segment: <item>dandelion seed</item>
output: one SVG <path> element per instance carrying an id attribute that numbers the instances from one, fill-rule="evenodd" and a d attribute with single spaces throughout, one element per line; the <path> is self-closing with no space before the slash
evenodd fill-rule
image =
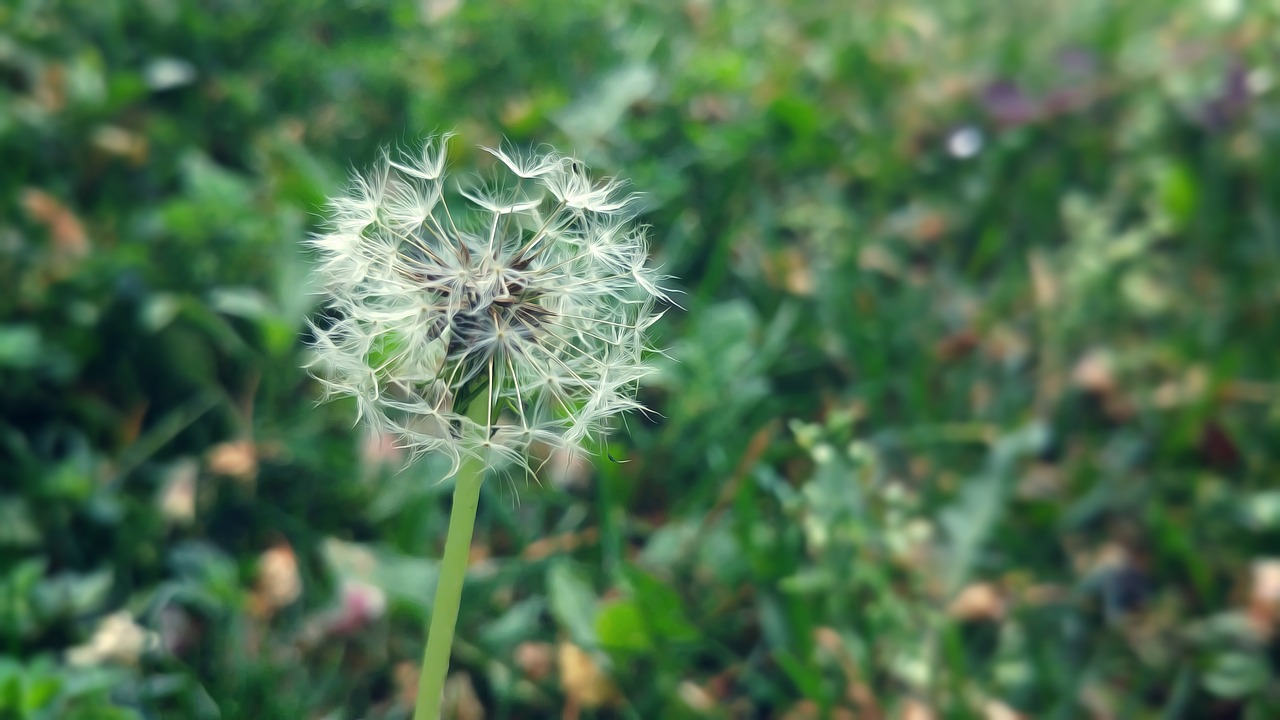
<path id="1" fill-rule="evenodd" d="M 312 368 L 328 397 L 356 397 L 360 417 L 414 455 L 447 453 L 456 468 L 468 457 L 492 467 L 516 465 L 531 473 L 529 447 L 535 443 L 574 457 L 584 442 L 601 437 L 617 415 L 640 407 L 634 396 L 640 379 L 649 373 L 646 331 L 660 315 L 656 305 L 668 301 L 662 277 L 647 267 L 647 237 L 634 220 L 635 198 L 616 180 L 594 181 L 578 162 L 549 150 L 523 154 L 511 149 L 481 148 L 498 159 L 498 176 L 464 188 L 447 184 L 447 135 L 427 139 L 420 152 L 383 160 L 367 173 L 354 176 L 348 194 L 330 201 L 330 227 L 309 241 L 318 256 L 317 273 L 327 299 L 328 325 L 313 324 Z"/>

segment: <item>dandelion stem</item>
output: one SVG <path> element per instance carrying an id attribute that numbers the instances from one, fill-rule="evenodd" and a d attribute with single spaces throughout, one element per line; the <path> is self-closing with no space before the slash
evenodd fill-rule
<path id="1" fill-rule="evenodd" d="M 444 553 L 441 563 L 419 683 L 414 720 L 439 720 L 440 716 L 444 685 L 449 665 L 452 644 L 468 562 L 470 547 L 484 473 L 484 464 L 477 458 L 464 458 L 457 474 L 450 520 Z"/>
<path id="2" fill-rule="evenodd" d="M 653 304 L 666 298 L 647 266 L 647 231 L 636 223 L 632 195 L 621 196 L 619 180 L 594 181 L 580 162 L 552 151 L 527 153 L 488 148 L 509 172 L 457 193 L 469 203 L 456 220 L 447 188 L 447 135 L 428 138 L 420 151 L 395 162 L 385 155 L 372 172 L 354 175 L 349 196 L 332 199 L 330 227 L 308 243 L 321 255 L 317 276 L 333 323 L 309 323 L 315 356 L 311 363 L 329 395 L 357 399 L 357 414 L 417 456 L 438 451 L 458 461 L 450 523 L 427 634 L 414 720 L 439 720 L 481 487 L 486 471 L 513 465 L 533 475 L 532 444 L 576 456 L 584 442 L 603 436 L 619 413 L 640 407 L 636 397 L 638 381 L 651 370 L 645 359 L 651 349 L 644 332 L 659 316 Z M 515 421 L 497 425 L 505 414 Z M 511 174 L 519 178 L 510 194 Z"/>

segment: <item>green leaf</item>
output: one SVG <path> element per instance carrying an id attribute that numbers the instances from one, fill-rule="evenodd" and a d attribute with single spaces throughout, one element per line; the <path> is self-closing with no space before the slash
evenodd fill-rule
<path id="1" fill-rule="evenodd" d="M 38 328 L 32 325 L 6 325 L 0 326 L 0 368 L 7 367 L 23 369 L 30 369 L 35 367 L 39 364 L 41 356 L 41 336 Z"/>
<path id="2" fill-rule="evenodd" d="M 1220 697 L 1240 699 L 1261 691 L 1269 686 L 1271 674 L 1263 657 L 1249 653 L 1232 651 L 1222 653 L 1215 657 L 1203 681 L 1206 688 L 1212 693 Z"/>
<path id="3" fill-rule="evenodd" d="M 19 718 L 25 718 L 29 716 L 24 707 L 24 702 L 22 676 L 17 673 L 8 677 L 0 686 L 0 710 L 4 710 L 7 714 L 14 711 L 23 711 Z"/>
<path id="4" fill-rule="evenodd" d="M 646 651 L 652 649 L 653 643 L 648 626 L 640 608 L 634 600 L 614 600 L 606 603 L 601 607 L 596 619 L 596 629 L 601 645 L 606 648 L 616 650 Z"/>
<path id="5" fill-rule="evenodd" d="M 61 679 L 55 676 L 43 676 L 29 679 L 24 688 L 23 697 L 23 709 L 28 712 L 38 710 L 52 704 L 57 697 L 62 685 Z"/>
<path id="6" fill-rule="evenodd" d="M 954 504 L 942 511 L 941 524 L 946 529 L 949 541 L 944 572 L 945 585 L 951 593 L 957 591 L 974 570 L 987 541 L 994 532 L 997 524 L 1002 518 L 1012 490 L 1014 465 L 1017 460 L 1038 452 L 1048 440 L 1047 428 L 1039 424 L 1034 424 L 1000 438 L 992 448 L 986 467 L 982 473 L 965 481 Z"/>
<path id="7" fill-rule="evenodd" d="M 235 605 L 241 594 L 238 571 L 232 559 L 216 547 L 208 543 L 196 541 L 186 541 L 169 550 L 168 561 L 181 580 L 187 581 L 190 588 L 198 591 L 200 600 L 214 606 Z"/>
<path id="8" fill-rule="evenodd" d="M 106 693 L 130 679 L 131 671 L 115 667 L 98 666 L 78 668 L 66 675 L 63 679 L 62 693 L 68 697 L 72 698 Z"/>
<path id="9" fill-rule="evenodd" d="M 1280 528 L 1280 490 L 1265 490 L 1256 493 L 1245 495 L 1238 500 L 1245 525 L 1257 531 L 1268 531 Z"/>
<path id="10" fill-rule="evenodd" d="M 574 642 L 582 647 L 595 647 L 599 645 L 595 629 L 596 605 L 597 597 L 587 579 L 566 561 L 551 564 L 546 577 L 548 598 L 552 614 L 563 629 L 567 631 Z"/>
<path id="11" fill-rule="evenodd" d="M 653 91 L 658 81 L 658 75 L 654 68 L 646 64 L 635 63 L 619 67 L 606 74 L 593 90 L 580 98 L 562 112 L 555 116 L 555 120 L 567 136 L 579 144 L 593 144 L 613 130 L 618 125 L 629 108 L 649 96 Z"/>
<path id="12" fill-rule="evenodd" d="M 219 165 L 198 151 L 192 150 L 182 158 L 181 163 L 184 178 L 189 195 L 200 200 L 205 205 L 216 208 L 242 207 L 250 204 L 253 196 L 253 188 L 248 178 L 225 168 Z"/>
<path id="13" fill-rule="evenodd" d="M 21 497 L 0 496 L 0 548 L 6 547 L 34 547 L 40 543 L 40 532 L 34 521 L 31 509 L 27 500 Z"/>
<path id="14" fill-rule="evenodd" d="M 1162 208 L 1179 227 L 1184 227 L 1194 218 L 1199 202 L 1199 188 L 1194 174 L 1183 161 L 1162 163 L 1157 173 L 1158 194 Z"/>
<path id="15" fill-rule="evenodd" d="M 627 565 L 622 568 L 622 573 L 628 583 L 632 588 L 637 606 L 641 612 L 648 628 L 653 634 L 669 642 L 683 642 L 695 640 L 700 636 L 697 628 L 687 619 L 681 599 L 674 589 L 633 565 Z"/>
<path id="16" fill-rule="evenodd" d="M 85 574 L 66 572 L 42 580 L 35 589 L 34 597 L 45 614 L 56 614 L 81 615 L 100 609 L 107 598 L 113 584 L 113 572 L 110 567 L 105 567 L 97 571 Z"/>
<path id="17" fill-rule="evenodd" d="M 791 95 L 779 98 L 772 103 L 770 110 L 773 115 L 786 124 L 795 135 L 798 141 L 806 140 L 818 130 L 820 116 L 818 110 L 812 102 L 799 96 Z"/>
<path id="18" fill-rule="evenodd" d="M 533 638 L 539 628 L 539 619 L 546 607 L 546 602 L 541 598 L 534 597 L 516 604 L 511 607 L 496 620 L 486 625 L 480 632 L 482 641 L 493 648 L 504 649 L 512 648 L 519 643 Z"/>
<path id="19" fill-rule="evenodd" d="M 209 300 L 210 305 L 218 312 L 251 320 L 259 320 L 266 318 L 274 317 L 277 313 L 270 299 L 258 289 L 249 287 L 223 287 L 216 288 L 210 293 Z"/>

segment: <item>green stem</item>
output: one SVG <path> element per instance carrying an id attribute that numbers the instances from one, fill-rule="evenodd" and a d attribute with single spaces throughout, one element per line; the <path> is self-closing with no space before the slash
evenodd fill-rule
<path id="1" fill-rule="evenodd" d="M 449 664 L 452 644 L 467 567 L 470 547 L 484 473 L 484 465 L 478 461 L 464 462 L 457 475 L 449 526 L 443 557 L 440 566 L 438 581 L 419 682 L 414 720 L 439 720 L 444 686 Z"/>

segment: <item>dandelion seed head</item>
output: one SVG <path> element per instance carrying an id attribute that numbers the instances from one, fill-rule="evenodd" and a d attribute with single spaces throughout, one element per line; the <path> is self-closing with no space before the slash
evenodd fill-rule
<path id="1" fill-rule="evenodd" d="M 355 397 L 360 418 L 413 454 L 445 453 L 457 468 L 465 457 L 496 467 L 514 465 L 531 472 L 530 450 L 535 444 L 574 456 L 584 443 L 603 437 L 619 414 L 641 408 L 635 397 L 639 381 L 652 370 L 645 362 L 652 350 L 645 335 L 668 300 L 663 277 L 647 265 L 647 235 L 635 221 L 636 198 L 617 179 L 594 180 L 580 163 L 546 148 L 524 153 L 510 148 L 481 148 L 496 159 L 493 176 L 458 183 L 448 176 L 447 135 L 429 138 L 418 151 L 385 158 L 368 171 L 354 176 L 346 193 L 329 201 L 329 227 L 308 241 L 317 256 L 316 272 L 325 295 L 325 322 L 313 323 L 311 368 L 327 397 Z"/>

